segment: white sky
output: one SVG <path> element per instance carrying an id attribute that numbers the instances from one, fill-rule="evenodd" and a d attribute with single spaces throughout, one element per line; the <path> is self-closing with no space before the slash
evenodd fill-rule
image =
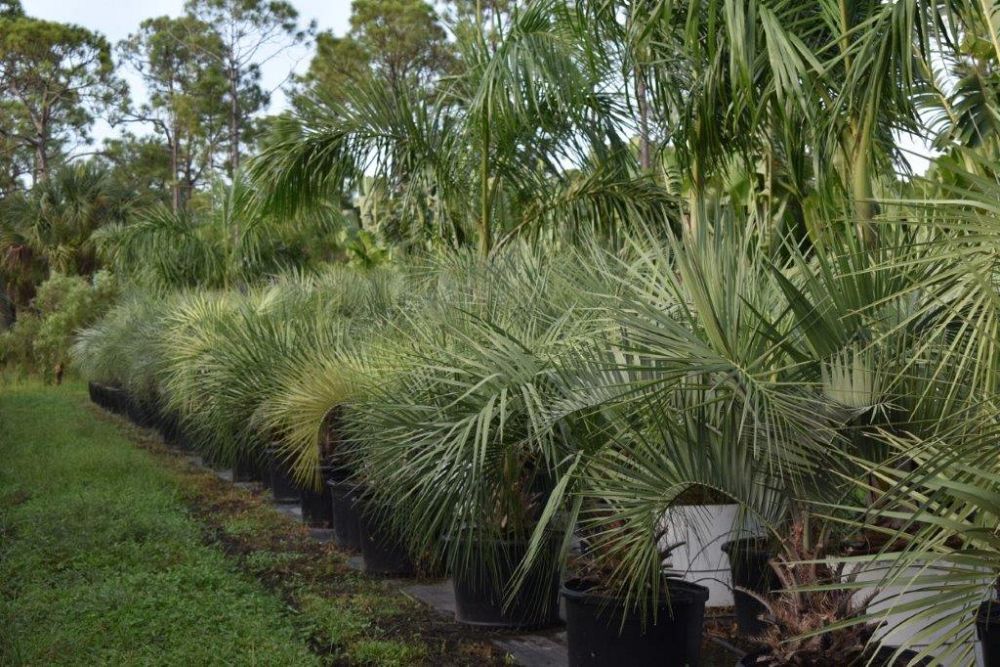
<path id="1" fill-rule="evenodd" d="M 178 16 L 183 13 L 184 0 L 21 0 L 26 14 L 40 18 L 77 24 L 102 33 L 113 45 L 137 30 L 141 21 L 147 18 L 165 15 Z M 286 107 L 286 99 L 279 87 L 291 71 L 301 72 L 308 67 L 312 49 L 298 47 L 281 54 L 265 64 L 262 70 L 262 84 L 266 90 L 273 90 L 269 112 L 278 112 Z M 331 30 L 336 34 L 344 34 L 348 28 L 351 0 L 289 0 L 298 10 L 303 26 L 315 18 L 319 30 Z M 123 73 L 130 86 L 133 100 L 142 101 L 145 90 L 136 77 L 123 68 Z M 116 133 L 103 119 L 95 125 L 92 134 L 97 142 Z M 143 134 L 143 128 L 133 124 L 128 129 L 137 134 Z"/>

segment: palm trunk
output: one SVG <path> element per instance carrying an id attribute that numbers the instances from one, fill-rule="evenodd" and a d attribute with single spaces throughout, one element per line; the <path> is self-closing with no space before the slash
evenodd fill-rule
<path id="1" fill-rule="evenodd" d="M 480 173 L 481 186 L 480 195 L 479 246 L 478 250 L 481 257 L 487 258 L 491 252 L 492 246 L 490 212 L 489 158 L 491 137 L 489 106 L 486 107 L 482 129 L 482 139 Z M 483 26 L 484 18 L 482 0 L 476 0 L 475 8 L 479 31 L 484 30 Z"/>
<path id="2" fill-rule="evenodd" d="M 639 160 L 641 168 L 648 171 L 651 166 L 649 128 L 649 109 L 646 86 L 641 70 L 642 69 L 636 68 L 636 86 L 640 119 L 639 156 Z"/>
<path id="3" fill-rule="evenodd" d="M 873 247 L 877 242 L 877 234 L 873 224 L 876 212 L 872 179 L 870 154 L 871 149 L 869 120 L 866 120 L 859 131 L 856 123 L 852 123 L 852 136 L 850 140 L 851 155 L 848 162 L 850 171 L 849 184 L 853 205 L 857 237 L 868 247 Z"/>
<path id="4" fill-rule="evenodd" d="M 649 120 L 649 109 L 646 84 L 641 67 L 637 62 L 633 70 L 633 75 L 639 114 L 639 159 L 640 167 L 646 172 L 650 167 Z M 627 29 L 631 30 L 634 17 L 634 13 L 630 12 L 627 19 Z"/>

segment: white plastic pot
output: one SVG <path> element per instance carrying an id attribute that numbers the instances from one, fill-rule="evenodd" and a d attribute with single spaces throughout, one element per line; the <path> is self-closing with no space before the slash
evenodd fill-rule
<path id="1" fill-rule="evenodd" d="M 948 573 L 945 569 L 931 565 L 909 565 L 897 574 L 892 568 L 892 559 L 884 557 L 873 557 L 872 561 L 848 566 L 847 573 L 856 573 L 856 582 L 871 585 L 858 589 L 854 596 L 859 602 L 874 594 L 867 613 L 877 615 L 872 621 L 880 624 L 875 636 L 885 646 L 897 647 L 905 645 L 914 650 L 919 650 L 943 640 L 942 646 L 932 652 L 942 660 L 954 650 L 962 650 L 962 646 L 975 649 L 977 656 L 979 652 L 975 636 L 974 617 L 977 605 L 962 610 L 968 618 L 960 622 L 951 622 L 918 639 L 923 630 L 959 610 L 958 605 L 935 615 L 913 618 L 922 614 L 922 610 L 895 611 L 901 605 L 933 598 L 941 593 L 939 584 L 930 585 L 919 581 L 921 577 L 939 576 Z M 984 574 L 982 585 L 984 592 L 992 581 L 989 575 Z M 885 577 L 891 573 L 893 577 L 892 585 L 884 585 Z M 969 585 L 966 580 L 959 585 Z"/>
<path id="2" fill-rule="evenodd" d="M 713 504 L 709 505 L 682 505 L 669 508 L 664 517 L 667 531 L 661 542 L 661 548 L 681 542 L 685 543 L 673 551 L 668 562 L 669 569 L 686 580 L 707 587 L 709 591 L 707 607 L 726 607 L 734 605 L 729 561 L 722 549 L 723 544 L 731 540 L 758 534 L 760 530 L 754 530 L 743 523 L 741 528 L 736 527 L 741 514 L 739 504 Z"/>

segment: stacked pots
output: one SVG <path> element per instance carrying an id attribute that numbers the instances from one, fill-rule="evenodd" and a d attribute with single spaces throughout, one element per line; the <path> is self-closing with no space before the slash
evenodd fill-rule
<path id="1" fill-rule="evenodd" d="M 146 401 L 142 400 L 135 396 L 129 395 L 126 400 L 126 413 L 129 419 L 136 425 L 145 428 L 153 426 L 155 422 L 151 407 Z"/>
<path id="2" fill-rule="evenodd" d="M 365 487 L 352 480 L 348 469 L 341 467 L 327 468 L 326 486 L 329 491 L 329 504 L 336 545 L 344 550 L 361 551 L 365 573 L 389 576 L 412 576 L 415 571 L 414 565 L 404 544 L 397 534 L 389 528 L 384 518 L 378 514 L 369 499 L 370 491 Z"/>
<path id="3" fill-rule="evenodd" d="M 169 445 L 182 448 L 186 448 L 187 442 L 183 437 L 179 418 L 176 414 L 168 411 L 161 411 L 157 426 L 163 440 Z"/>
<path id="4" fill-rule="evenodd" d="M 254 482 L 259 482 L 264 480 L 266 476 L 265 469 L 256 455 L 252 453 L 243 453 L 237 456 L 233 463 L 232 470 L 233 481 L 241 483 Z"/>
<path id="5" fill-rule="evenodd" d="M 748 524 L 737 503 L 708 503 L 704 504 L 684 504 L 671 507 L 664 515 L 665 533 L 661 543 L 661 549 L 677 545 L 670 553 L 670 569 L 677 577 L 706 587 L 709 591 L 708 607 L 731 607 L 735 603 L 730 574 L 731 570 L 723 547 L 729 541 L 759 533 L 759 529 Z"/>
<path id="6" fill-rule="evenodd" d="M 100 383 L 90 382 L 88 385 L 88 391 L 92 401 L 101 407 L 109 411 L 119 414 L 125 414 L 128 401 L 126 391 L 119 387 L 101 384 Z"/>

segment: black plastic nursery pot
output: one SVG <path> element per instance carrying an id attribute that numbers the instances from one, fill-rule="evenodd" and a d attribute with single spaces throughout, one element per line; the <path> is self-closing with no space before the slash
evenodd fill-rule
<path id="1" fill-rule="evenodd" d="M 384 524 L 387 523 L 375 513 L 370 511 L 365 511 L 363 493 L 359 493 L 362 509 L 358 516 L 361 551 L 365 572 L 370 574 L 400 576 L 413 576 L 415 572 L 414 564 L 402 540 Z"/>
<path id="2" fill-rule="evenodd" d="M 103 403 L 103 386 L 98 383 L 92 381 L 88 381 L 88 394 L 91 402 L 101 407 Z"/>
<path id="3" fill-rule="evenodd" d="M 111 397 L 108 386 L 95 382 L 88 382 L 88 391 L 91 401 L 100 407 L 106 410 L 110 410 L 111 402 Z"/>
<path id="4" fill-rule="evenodd" d="M 112 404 L 112 411 L 122 416 L 127 416 L 127 414 L 129 399 L 127 391 L 123 388 L 115 387 L 112 390 L 112 396 L 111 400 Z"/>
<path id="5" fill-rule="evenodd" d="M 736 619 L 739 632 L 746 637 L 758 637 L 767 629 L 767 625 L 760 617 L 766 610 L 762 603 L 742 589 L 765 595 L 777 589 L 778 585 L 775 573 L 769 563 L 772 553 L 766 538 L 750 537 L 727 542 L 720 548 L 729 557 Z"/>
<path id="6" fill-rule="evenodd" d="M 552 557 L 545 566 L 537 567 L 518 590 L 514 598 L 507 600 L 507 589 L 527 551 L 528 543 L 524 541 L 504 540 L 473 542 L 473 550 L 469 557 L 470 565 L 453 573 L 452 579 L 456 603 L 456 621 L 474 626 L 535 629 L 559 624 L 559 569 Z M 495 553 L 493 568 L 484 563 L 486 549 Z M 553 540 L 550 546 L 553 552 L 558 549 L 558 543 Z"/>
<path id="7" fill-rule="evenodd" d="M 573 580 L 566 582 L 561 590 L 566 604 L 566 617 L 569 667 L 663 667 L 698 667 L 700 661 L 705 605 L 709 595 L 708 589 L 697 584 L 671 578 L 665 581 L 665 599 L 658 610 L 655 624 L 650 614 L 644 623 L 639 613 L 631 609 L 626 613 L 624 600 L 593 592 L 589 584 Z"/>
<path id="8" fill-rule="evenodd" d="M 144 426 L 146 422 L 144 405 L 134 396 L 129 393 L 126 397 L 126 408 L 125 412 L 128 419 L 138 426 Z"/>
<path id="9" fill-rule="evenodd" d="M 122 388 L 104 385 L 102 392 L 104 396 L 102 407 L 117 414 L 125 414 L 127 403 L 127 397 L 126 393 Z"/>
<path id="10" fill-rule="evenodd" d="M 326 483 L 330 491 L 331 510 L 335 544 L 342 549 L 360 551 L 361 547 L 360 526 L 360 508 L 356 492 L 356 485 L 344 477 L 335 475 Z"/>
<path id="11" fill-rule="evenodd" d="M 158 429 L 163 440 L 169 445 L 184 448 L 184 442 L 178 417 L 174 413 L 167 411 L 161 411 L 158 425 Z"/>
<path id="12" fill-rule="evenodd" d="M 828 662 L 822 663 L 831 667 L 904 667 L 910 664 L 911 660 L 918 655 L 913 651 L 903 651 L 897 658 L 893 659 L 895 648 L 886 647 L 878 649 L 873 658 L 869 654 L 862 658 L 848 664 L 831 655 Z M 773 664 L 770 660 L 770 649 L 762 649 L 746 655 L 736 663 L 736 667 L 769 667 Z M 931 667 L 933 664 L 931 660 L 926 658 L 914 664 L 923 667 Z"/>
<path id="13" fill-rule="evenodd" d="M 312 527 L 329 528 L 333 525 L 334 518 L 333 513 L 333 507 L 331 490 L 327 483 L 332 471 L 327 467 L 320 467 L 320 480 L 321 486 L 320 490 L 305 488 L 300 491 L 300 498 L 303 520 Z"/>
<path id="14" fill-rule="evenodd" d="M 267 468 L 267 485 L 275 501 L 280 502 L 298 502 L 300 498 L 300 490 L 291 477 L 291 473 L 278 448 L 268 448 L 266 452 Z"/>
<path id="15" fill-rule="evenodd" d="M 255 455 L 248 453 L 242 453 L 236 457 L 232 467 L 233 482 L 256 482 L 263 481 L 264 477 L 264 470 L 258 459 Z"/>
<path id="16" fill-rule="evenodd" d="M 977 635 L 982 647 L 984 667 L 1000 667 L 1000 601 L 987 600 L 983 602 L 977 611 L 976 621 Z"/>

